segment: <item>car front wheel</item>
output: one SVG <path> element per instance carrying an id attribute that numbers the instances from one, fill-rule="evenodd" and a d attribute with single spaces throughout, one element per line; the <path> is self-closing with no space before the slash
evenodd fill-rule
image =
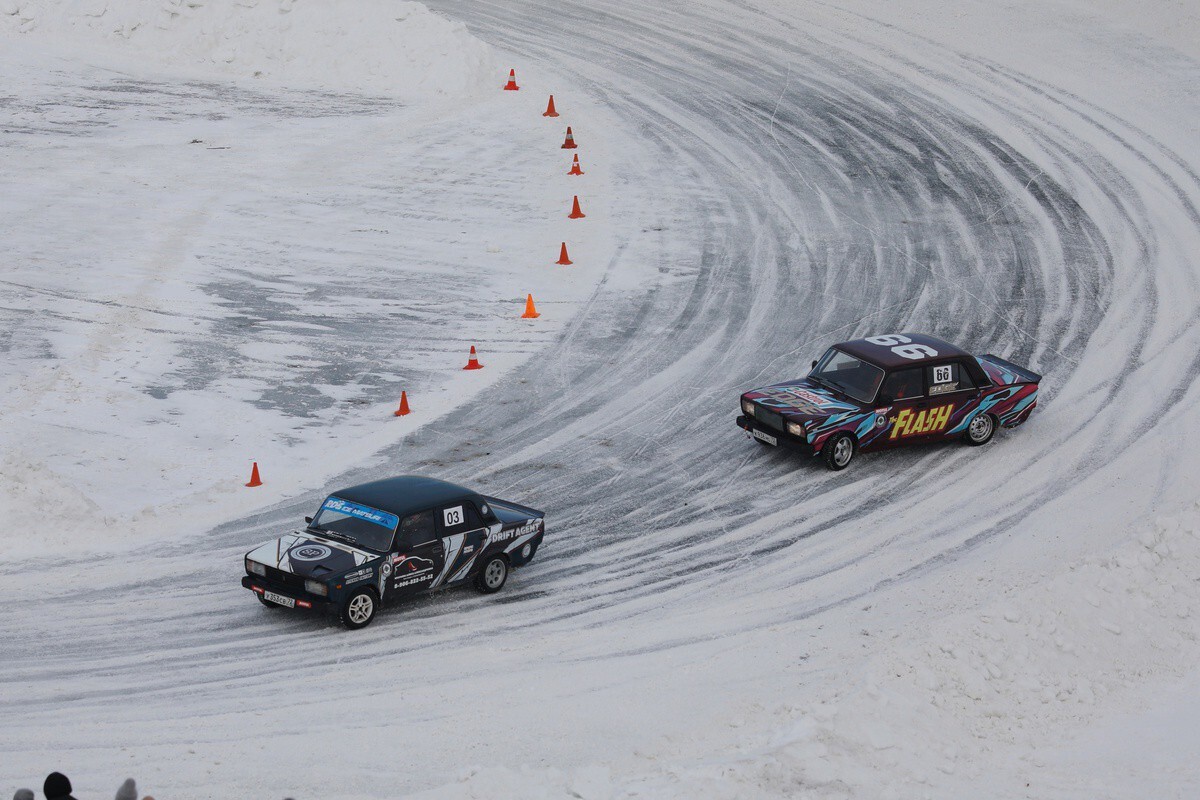
<path id="1" fill-rule="evenodd" d="M 481 592 L 486 594 L 498 592 L 507 580 L 509 569 L 508 562 L 503 556 L 497 555 L 488 560 L 478 575 L 475 584 L 477 589 Z"/>
<path id="2" fill-rule="evenodd" d="M 830 470 L 839 471 L 847 467 L 855 455 L 856 447 L 853 437 L 845 433 L 839 433 L 830 438 L 825 444 L 822 450 L 825 463 Z"/>
<path id="3" fill-rule="evenodd" d="M 364 627 L 372 621 L 378 609 L 378 599 L 372 590 L 362 589 L 351 594 L 343 604 L 340 615 L 343 625 L 350 630 L 356 630 Z"/>
<path id="4" fill-rule="evenodd" d="M 984 412 L 976 416 L 969 424 L 965 436 L 967 443 L 973 446 L 981 446 L 988 443 L 992 438 L 996 429 L 996 422 L 993 416 Z"/>

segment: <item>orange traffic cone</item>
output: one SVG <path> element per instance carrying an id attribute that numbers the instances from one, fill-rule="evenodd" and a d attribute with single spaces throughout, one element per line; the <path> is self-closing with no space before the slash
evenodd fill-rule
<path id="1" fill-rule="evenodd" d="M 250 480 L 246 485 L 248 487 L 257 487 L 263 485 L 263 483 L 260 478 L 259 469 L 257 462 L 253 462 L 252 472 Z"/>
<path id="2" fill-rule="evenodd" d="M 553 95 L 550 94 L 547 108 L 543 115 L 545 117 L 558 117 L 559 115 L 556 110 Z"/>
<path id="3" fill-rule="evenodd" d="M 526 303 L 525 310 L 521 318 L 526 319 L 533 319 L 538 317 L 541 315 L 537 311 L 531 294 L 528 293 Z"/>
<path id="4" fill-rule="evenodd" d="M 579 199 L 577 195 L 574 196 L 572 211 L 568 216 L 569 219 L 575 219 L 584 218 L 585 214 L 581 210 Z"/>
<path id="5" fill-rule="evenodd" d="M 573 262 L 569 259 L 567 247 L 564 241 L 561 246 L 560 255 L 558 261 L 554 263 L 560 265 L 571 265 Z"/>
<path id="6" fill-rule="evenodd" d="M 515 69 L 510 69 L 509 78 L 507 84 L 502 88 L 507 91 L 515 91 L 520 89 L 516 82 L 515 75 Z"/>
<path id="7" fill-rule="evenodd" d="M 467 370 L 475 370 L 482 369 L 483 365 L 478 362 L 476 348 L 473 344 L 470 349 L 470 352 L 468 364 L 462 369 Z"/>
<path id="8" fill-rule="evenodd" d="M 398 409 L 394 412 L 394 416 L 404 416 L 411 413 L 405 391 L 402 391 L 402 393 Z"/>
<path id="9" fill-rule="evenodd" d="M 573 163 L 568 175 L 581 175 L 585 174 L 581 169 L 578 155 L 576 153 L 573 158 Z"/>
<path id="10" fill-rule="evenodd" d="M 577 146 L 573 137 L 572 127 L 567 126 L 565 140 L 560 149 L 575 149 Z"/>

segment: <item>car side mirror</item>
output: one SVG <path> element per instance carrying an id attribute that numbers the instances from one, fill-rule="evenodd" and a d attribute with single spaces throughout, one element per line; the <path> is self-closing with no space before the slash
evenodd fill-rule
<path id="1" fill-rule="evenodd" d="M 811 368 L 815 369 L 818 363 L 818 361 L 817 360 L 813 360 L 811 364 Z"/>
<path id="2" fill-rule="evenodd" d="M 311 524 L 313 520 L 313 517 L 309 516 L 304 517 L 306 524 Z"/>

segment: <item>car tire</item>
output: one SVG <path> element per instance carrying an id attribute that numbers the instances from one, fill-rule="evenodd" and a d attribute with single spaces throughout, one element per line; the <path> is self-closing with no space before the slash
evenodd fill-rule
<path id="1" fill-rule="evenodd" d="M 998 426 L 996 419 L 992 414 L 982 413 L 973 418 L 969 424 L 963 438 L 970 446 L 982 446 L 991 441 Z"/>
<path id="2" fill-rule="evenodd" d="M 364 627 L 372 621 L 378 610 L 379 604 L 379 598 L 372 589 L 364 588 L 351 593 L 346 599 L 341 608 L 340 615 L 341 622 L 347 629 L 356 630 Z"/>
<path id="3" fill-rule="evenodd" d="M 475 581 L 475 588 L 482 593 L 487 594 L 498 592 L 505 584 L 510 570 L 507 558 L 502 555 L 497 555 L 489 558 L 477 575 Z"/>
<path id="4" fill-rule="evenodd" d="M 273 609 L 279 609 L 283 607 L 267 599 L 256 591 L 255 595 L 262 604 L 268 608 Z"/>
<path id="5" fill-rule="evenodd" d="M 822 453 L 825 464 L 831 471 L 839 471 L 845 469 L 851 462 L 857 450 L 857 446 L 853 437 L 846 433 L 836 433 L 823 446 Z"/>

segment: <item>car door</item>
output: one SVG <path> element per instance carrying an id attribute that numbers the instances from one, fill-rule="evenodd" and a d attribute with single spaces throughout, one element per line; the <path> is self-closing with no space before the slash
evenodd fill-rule
<path id="1" fill-rule="evenodd" d="M 458 583 L 466 578 L 475 562 L 486 546 L 488 531 L 482 520 L 478 511 L 468 497 L 459 501 L 448 503 L 438 509 L 435 518 L 443 554 L 442 569 L 432 588 Z"/>
<path id="2" fill-rule="evenodd" d="M 929 402 L 925 385 L 925 369 L 921 367 L 909 367 L 891 371 L 885 378 L 880 388 L 880 402 L 890 406 L 888 417 L 889 430 L 876 441 L 880 447 L 894 447 L 921 441 L 924 437 L 923 429 L 928 415 Z"/>
<path id="3" fill-rule="evenodd" d="M 950 437 L 950 431 L 978 405 L 979 390 L 970 372 L 959 359 L 926 367 L 930 414 L 927 424 L 927 437 L 931 440 L 942 440 Z"/>
<path id="4" fill-rule="evenodd" d="M 387 584 L 390 588 L 391 599 L 398 599 L 431 589 L 443 567 L 443 550 L 436 530 L 434 509 L 406 516 L 401 522 L 397 534 L 394 551 L 383 568 L 391 573 Z"/>

